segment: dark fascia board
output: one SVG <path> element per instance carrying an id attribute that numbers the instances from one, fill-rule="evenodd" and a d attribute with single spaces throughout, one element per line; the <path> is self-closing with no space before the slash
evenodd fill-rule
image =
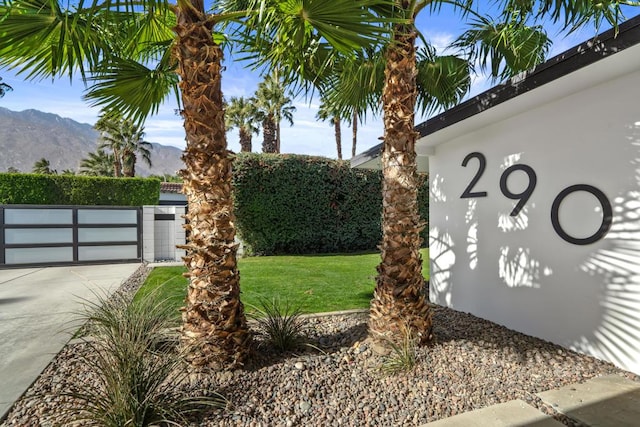
<path id="1" fill-rule="evenodd" d="M 619 24 L 617 37 L 614 29 L 607 30 L 599 35 L 556 56 L 537 66 L 531 70 L 520 74 L 414 127 L 421 137 L 429 135 L 484 111 L 587 66 L 637 44 L 640 43 L 640 15 Z"/>
<path id="2" fill-rule="evenodd" d="M 529 71 L 521 73 L 514 77 L 426 121 L 415 126 L 415 130 L 423 137 L 455 124 L 541 86 L 612 55 L 625 49 L 640 43 L 640 15 L 621 23 L 618 27 L 618 35 L 612 28 L 548 60 Z M 381 143 L 354 157 L 351 161 L 352 167 L 371 167 L 374 160 L 381 154 L 383 145 Z"/>

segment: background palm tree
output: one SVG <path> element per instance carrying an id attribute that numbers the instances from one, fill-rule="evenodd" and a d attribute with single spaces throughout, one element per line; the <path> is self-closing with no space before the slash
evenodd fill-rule
<path id="1" fill-rule="evenodd" d="M 137 155 L 140 155 L 143 161 L 151 167 L 151 162 L 150 158 L 152 146 L 149 142 L 144 141 L 144 127 L 134 122 L 130 119 L 126 119 L 116 114 L 103 114 L 96 123 L 94 127 L 101 133 L 100 138 L 99 149 L 103 150 L 107 148 L 112 151 L 114 164 L 113 163 L 114 176 L 135 177 L 135 166 L 137 162 Z"/>
<path id="2" fill-rule="evenodd" d="M 239 132 L 239 141 L 242 152 L 252 152 L 252 133 L 259 133 L 258 120 L 258 112 L 254 98 L 245 99 L 244 97 L 231 97 L 230 101 L 225 110 L 225 122 L 227 129 L 238 128 Z"/>
<path id="3" fill-rule="evenodd" d="M 256 104 L 263 127 L 263 144 L 262 151 L 265 153 L 280 153 L 280 124 L 283 118 L 293 125 L 293 114 L 296 110 L 291 98 L 287 96 L 284 86 L 275 73 L 266 77 L 264 81 L 260 83 L 255 95 Z"/>
<path id="4" fill-rule="evenodd" d="M 325 100 L 321 99 L 321 103 L 316 117 L 320 120 L 325 121 L 329 120 L 334 127 L 334 133 L 336 142 L 337 154 L 338 159 L 342 160 L 341 128 L 340 125 L 341 121 L 340 116 L 340 110 L 335 106 L 330 104 Z"/>
<path id="5" fill-rule="evenodd" d="M 12 87 L 5 83 L 1 83 L 2 79 L 0 76 L 0 98 L 4 96 L 7 92 L 12 90 Z"/>
<path id="6" fill-rule="evenodd" d="M 115 162 L 113 154 L 109 153 L 102 149 L 96 151 L 88 154 L 88 157 L 82 159 L 80 165 L 80 175 L 99 176 L 114 176 L 114 166 Z"/>
<path id="7" fill-rule="evenodd" d="M 51 169 L 50 161 L 45 158 L 41 158 L 41 159 L 35 162 L 32 169 L 32 172 L 38 174 L 42 174 L 53 175 L 57 174 L 57 170 Z"/>

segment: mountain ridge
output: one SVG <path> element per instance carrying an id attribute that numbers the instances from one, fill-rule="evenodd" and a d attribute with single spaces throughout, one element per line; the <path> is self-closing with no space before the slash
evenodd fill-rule
<path id="1" fill-rule="evenodd" d="M 0 172 L 6 172 L 11 166 L 23 172 L 31 172 L 35 162 L 44 157 L 50 162 L 51 168 L 60 172 L 66 169 L 78 171 L 82 159 L 97 149 L 99 133 L 91 125 L 60 116 L 56 114 L 33 109 L 16 112 L 0 106 Z M 182 149 L 149 141 L 152 145 L 151 156 L 152 168 L 139 160 L 136 165 L 136 175 L 140 176 L 174 174 L 184 166 L 181 160 Z"/>

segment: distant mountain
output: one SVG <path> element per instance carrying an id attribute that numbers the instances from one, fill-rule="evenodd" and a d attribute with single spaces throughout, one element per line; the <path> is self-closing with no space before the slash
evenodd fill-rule
<path id="1" fill-rule="evenodd" d="M 89 154 L 97 149 L 98 134 L 91 125 L 77 122 L 68 118 L 63 118 L 57 115 L 36 110 L 28 110 L 17 112 L 0 107 L 0 172 L 6 172 L 8 168 L 13 167 L 23 172 L 30 172 L 35 162 L 44 157 L 50 162 L 52 168 L 61 171 L 65 169 L 79 170 L 80 160 Z M 136 165 L 136 175 L 145 176 L 152 174 L 169 174 L 173 175 L 184 166 L 180 158 L 182 151 L 175 147 L 152 143 L 153 147 L 151 156 L 152 168 L 140 161 Z"/>

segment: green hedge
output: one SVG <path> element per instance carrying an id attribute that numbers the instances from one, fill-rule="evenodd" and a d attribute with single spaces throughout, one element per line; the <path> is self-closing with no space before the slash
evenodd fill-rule
<path id="1" fill-rule="evenodd" d="M 348 161 L 337 161 L 325 158 L 296 155 L 239 154 L 234 163 L 234 185 L 237 228 L 248 253 L 260 255 L 291 253 L 321 253 L 375 250 L 381 239 L 381 171 L 351 169 Z M 420 206 L 421 215 L 426 218 L 428 214 L 428 192 L 426 176 L 421 177 Z"/>
<path id="2" fill-rule="evenodd" d="M 74 205 L 138 206 L 147 205 L 157 205 L 159 201 L 159 179 L 90 177 L 80 176 L 0 173 L 0 204 Z"/>

